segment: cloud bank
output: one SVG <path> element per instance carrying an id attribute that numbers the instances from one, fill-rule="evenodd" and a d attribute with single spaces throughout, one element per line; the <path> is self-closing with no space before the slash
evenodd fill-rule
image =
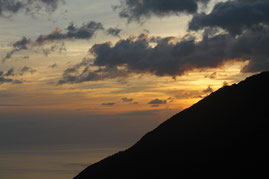
<path id="1" fill-rule="evenodd" d="M 225 62 L 233 60 L 244 61 L 249 61 L 249 65 L 244 68 L 244 72 L 255 72 L 264 70 L 269 68 L 269 63 L 268 59 L 269 53 L 267 46 L 269 43 L 269 30 L 263 31 L 252 31 L 250 30 L 236 37 L 227 33 L 212 35 L 206 30 L 201 41 L 194 37 L 184 38 L 179 41 L 175 42 L 176 37 L 168 37 L 162 38 L 149 36 L 145 34 L 138 36 L 120 40 L 114 45 L 108 42 L 94 45 L 89 51 L 94 55 L 94 59 L 89 60 L 68 69 L 63 73 L 63 79 L 58 83 L 78 83 L 86 81 L 97 81 L 101 80 L 127 76 L 131 74 L 152 74 L 158 76 L 170 76 L 174 78 L 185 74 L 185 73 L 195 69 L 214 68 L 222 66 Z M 91 67 L 97 67 L 97 70 Z"/>

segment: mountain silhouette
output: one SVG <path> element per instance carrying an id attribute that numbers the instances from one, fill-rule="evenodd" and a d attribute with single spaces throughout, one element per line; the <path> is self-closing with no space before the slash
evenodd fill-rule
<path id="1" fill-rule="evenodd" d="M 125 151 L 118 153 L 88 167 L 74 178 L 76 179 L 101 178 L 164 178 L 196 178 L 200 177 L 213 178 L 243 178 L 268 176 L 269 149 L 268 145 L 269 137 L 269 72 L 265 72 L 249 77 L 240 83 L 224 87 L 211 94 L 189 108 L 175 115 L 147 134 L 134 145 Z"/>

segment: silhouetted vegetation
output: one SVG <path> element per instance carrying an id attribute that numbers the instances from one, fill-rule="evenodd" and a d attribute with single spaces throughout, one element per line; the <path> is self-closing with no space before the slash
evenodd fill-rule
<path id="1" fill-rule="evenodd" d="M 269 133 L 269 72 L 265 72 L 248 78 L 246 80 L 231 86 L 226 86 L 218 90 L 191 107 L 177 114 L 163 123 L 158 127 L 147 134 L 133 146 L 125 151 L 116 154 L 88 167 L 78 175 L 74 179 L 95 178 L 181 178 L 199 178 L 203 177 L 210 178 L 247 178 L 252 177 L 259 178 L 264 175 L 267 176 L 269 153 L 268 141 Z"/>

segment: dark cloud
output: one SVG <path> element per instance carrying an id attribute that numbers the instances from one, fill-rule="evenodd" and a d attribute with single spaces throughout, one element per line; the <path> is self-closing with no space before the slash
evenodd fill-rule
<path id="1" fill-rule="evenodd" d="M 14 76 L 15 75 L 14 70 L 13 68 L 9 69 L 5 74 L 5 76 Z"/>
<path id="2" fill-rule="evenodd" d="M 120 5 L 113 7 L 117 10 L 119 10 L 119 13 L 120 17 L 129 19 L 127 20 L 130 21 L 140 21 L 150 17 L 153 15 L 160 16 L 172 15 L 173 14 L 177 15 L 181 13 L 190 13 L 188 14 L 196 13 L 198 9 L 198 3 L 208 4 L 209 0 L 121 0 L 121 1 Z"/>
<path id="3" fill-rule="evenodd" d="M 127 98 L 125 97 L 121 99 L 123 102 L 132 102 L 133 100 L 133 98 Z"/>
<path id="4" fill-rule="evenodd" d="M 24 36 L 21 40 L 17 41 L 12 44 L 13 49 L 7 53 L 5 57 L 1 60 L 4 62 L 8 59 L 10 59 L 14 53 L 24 50 L 27 50 L 29 45 L 31 42 L 31 40 L 25 37 Z"/>
<path id="5" fill-rule="evenodd" d="M 0 71 L 0 77 L 2 78 L 2 82 L 8 82 L 19 83 L 21 82 L 14 80 L 5 78 L 7 77 L 16 76 L 22 76 L 27 73 L 31 73 L 32 74 L 36 72 L 36 70 L 30 67 L 26 66 L 24 66 L 24 67 L 17 71 L 14 70 L 14 68 L 11 68 L 7 71 L 6 72 Z"/>
<path id="6" fill-rule="evenodd" d="M 5 83 L 20 84 L 23 82 L 20 80 L 13 79 L 8 77 L 10 76 L 14 76 L 14 71 L 12 67 L 11 69 L 10 69 L 6 72 L 0 71 L 0 85 Z"/>
<path id="7" fill-rule="evenodd" d="M 90 22 L 82 24 L 81 26 L 77 26 L 72 23 L 63 31 L 63 30 L 57 28 L 49 34 L 41 35 L 35 40 L 34 45 L 42 45 L 47 42 L 51 42 L 64 40 L 83 39 L 89 40 L 93 38 L 95 34 L 99 31 L 103 31 L 105 30 L 109 35 L 118 36 L 121 31 L 121 29 L 115 28 L 108 28 L 107 30 L 104 28 L 102 23 L 93 21 L 90 21 Z"/>
<path id="8" fill-rule="evenodd" d="M 197 31 L 206 27 L 218 27 L 228 31 L 229 32 L 234 35 L 241 34 L 244 30 L 248 29 L 257 30 L 263 30 L 264 26 L 269 24 L 269 0 L 235 0 L 233 1 L 221 2 L 216 4 L 212 11 L 208 14 L 203 13 L 195 15 L 191 21 L 189 25 L 189 29 Z"/>
<path id="9" fill-rule="evenodd" d="M 39 0 L 46 5 L 52 10 L 56 10 L 60 2 L 62 2 L 62 3 L 66 1 L 63 0 Z M 29 0 L 32 1 L 34 0 Z"/>
<path id="10" fill-rule="evenodd" d="M 113 106 L 117 103 L 112 102 L 110 103 L 103 103 L 100 105 L 107 106 Z"/>
<path id="11" fill-rule="evenodd" d="M 12 79 L 5 78 L 4 76 L 0 76 L 0 85 L 4 83 L 9 83 L 13 81 Z"/>
<path id="12" fill-rule="evenodd" d="M 36 43 L 41 45 L 42 44 L 46 42 L 48 42 L 71 39 L 89 39 L 93 38 L 93 37 L 97 31 L 105 29 L 101 23 L 93 22 L 95 21 L 91 21 L 88 23 L 82 24 L 82 26 L 78 27 L 73 24 L 71 24 L 66 28 L 66 32 L 62 32 L 60 29 L 56 29 L 52 32 L 49 34 L 45 35 L 41 35 L 37 38 Z"/>
<path id="13" fill-rule="evenodd" d="M 22 49 L 27 49 L 28 47 L 26 46 L 30 43 L 30 39 L 28 39 L 25 37 L 22 38 L 22 39 L 14 43 L 13 46 L 15 48 L 20 49 L 24 50 Z"/>
<path id="14" fill-rule="evenodd" d="M 64 0 L 0 0 L 0 16 L 8 17 L 21 11 L 27 13 L 32 13 L 37 12 L 43 9 L 49 12 L 51 12 L 55 11 L 60 3 L 60 2 L 64 2 Z"/>
<path id="15" fill-rule="evenodd" d="M 17 41 L 12 44 L 12 50 L 10 50 L 2 60 L 2 62 L 4 62 L 12 57 L 16 52 L 20 52 L 20 51 L 32 49 L 36 47 L 38 48 L 42 45 L 38 42 L 34 42 L 30 39 L 28 39 L 25 37 L 24 36 L 21 40 Z M 64 43 L 65 42 L 57 42 L 57 43 L 48 48 L 42 48 L 40 49 L 46 57 L 47 56 L 51 54 L 51 53 L 56 52 L 62 53 L 62 52 L 66 51 L 66 49 Z M 23 59 L 29 59 L 29 56 L 24 56 Z"/>
<path id="16" fill-rule="evenodd" d="M 212 93 L 213 91 L 212 87 L 209 85 L 207 89 L 203 90 L 203 93 L 209 94 L 207 93 Z"/>
<path id="17" fill-rule="evenodd" d="M 23 8 L 23 3 L 19 1 L 13 0 L 0 0 L 0 14 L 2 17 L 3 13 L 7 12 L 12 13 L 16 13 L 21 9 Z"/>
<path id="18" fill-rule="evenodd" d="M 155 99 L 149 102 L 148 103 L 148 104 L 157 105 L 163 104 L 167 104 L 167 101 L 165 100 Z"/>
<path id="19" fill-rule="evenodd" d="M 68 51 L 67 50 L 65 47 L 65 46 L 64 42 L 59 43 L 55 44 L 48 48 L 46 48 L 42 50 L 44 55 L 47 56 L 48 56 L 52 53 L 56 52 L 63 53 L 64 51 Z"/>
<path id="20" fill-rule="evenodd" d="M 131 74 L 152 74 L 158 76 L 169 76 L 174 77 L 183 75 L 188 72 L 195 69 L 217 68 L 222 66 L 228 61 L 249 61 L 248 65 L 244 67 L 243 72 L 256 72 L 268 70 L 269 66 L 269 53 L 268 49 L 269 41 L 269 28 L 261 31 L 249 30 L 237 36 L 234 36 L 228 33 L 215 33 L 210 30 L 206 30 L 201 41 L 194 37 L 185 37 L 179 41 L 174 37 L 167 37 L 163 38 L 155 37 L 151 37 L 145 34 L 138 36 L 120 40 L 114 46 L 110 42 L 95 45 L 89 50 L 94 57 L 89 64 L 82 63 L 72 70 L 68 69 L 66 70 L 60 83 L 78 83 L 86 81 L 95 81 L 123 77 L 127 77 Z"/>
<path id="21" fill-rule="evenodd" d="M 73 83 L 81 83 L 87 81 L 99 81 L 107 79 L 115 78 L 120 77 L 126 77 L 130 74 L 127 73 L 129 72 L 124 69 L 118 69 L 117 67 L 105 68 L 100 68 L 96 70 L 91 70 L 91 62 L 90 64 L 88 60 L 85 61 L 85 60 L 81 63 L 76 65 L 65 70 L 63 75 L 63 79 L 59 80 L 58 84 Z M 80 72 L 81 68 L 83 68 L 82 72 Z"/>
<path id="22" fill-rule="evenodd" d="M 107 34 L 118 37 L 121 37 L 119 35 L 122 30 L 118 28 L 109 28 L 106 30 Z"/>
<path id="23" fill-rule="evenodd" d="M 23 75 L 27 73 L 31 73 L 32 74 L 36 72 L 36 70 L 30 67 L 26 66 L 24 66 L 20 71 L 20 75 Z"/>
<path id="24" fill-rule="evenodd" d="M 88 22 L 90 23 L 82 24 L 82 26 L 78 27 L 73 24 L 71 24 L 65 29 L 68 31 L 64 32 L 63 32 L 59 29 L 55 29 L 54 31 L 47 35 L 41 35 L 37 38 L 36 42 L 40 44 L 41 44 L 47 41 L 61 40 L 70 39 L 91 39 L 98 30 L 102 30 L 104 29 L 102 24 L 92 21 Z"/>

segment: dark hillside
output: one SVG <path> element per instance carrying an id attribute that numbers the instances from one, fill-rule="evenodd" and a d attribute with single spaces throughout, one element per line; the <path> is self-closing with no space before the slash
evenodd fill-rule
<path id="1" fill-rule="evenodd" d="M 148 178 L 191 178 L 195 177 L 219 178 L 258 177 L 264 175 L 268 175 L 268 169 L 269 149 L 268 145 L 269 133 L 269 72 L 265 72 L 250 77 L 236 85 L 224 87 L 218 90 L 191 107 L 177 114 L 146 135 L 132 147 L 123 152 L 118 153 L 99 162 L 90 166 L 80 173 L 75 179 L 94 178 Z"/>

